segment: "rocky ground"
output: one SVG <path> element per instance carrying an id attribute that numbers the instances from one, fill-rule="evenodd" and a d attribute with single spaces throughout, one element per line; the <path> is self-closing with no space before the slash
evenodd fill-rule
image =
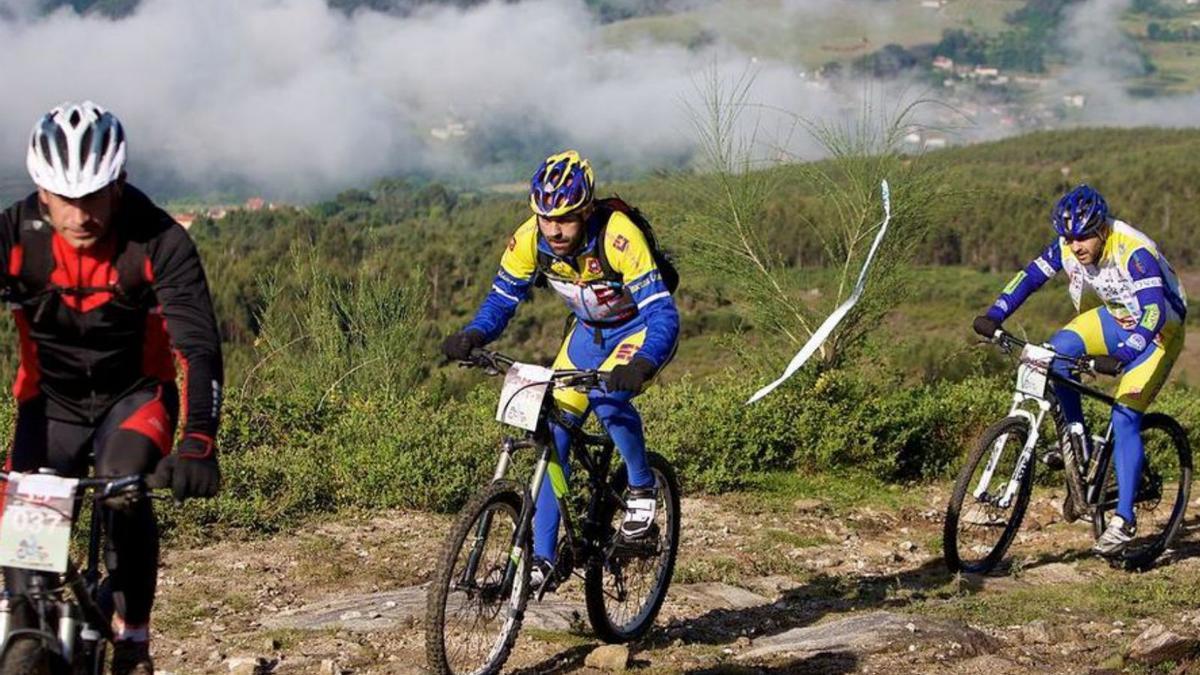
<path id="1" fill-rule="evenodd" d="M 1187 672 L 1200 637 L 1200 549 L 1191 520 L 1178 545 L 1157 568 L 1138 574 L 1115 569 L 1085 553 L 1091 541 L 1088 525 L 1062 523 L 1055 491 L 1039 490 L 1005 571 L 982 579 L 948 575 L 941 560 L 941 527 L 948 485 L 936 485 L 850 495 L 834 484 L 825 490 L 826 498 L 769 492 L 686 499 L 683 505 L 684 531 L 675 583 L 654 632 L 630 649 L 602 649 L 588 631 L 577 580 L 532 610 L 508 670 L 531 673 L 595 672 L 620 665 L 645 673 L 830 673 Z M 423 664 L 423 588 L 450 517 L 395 511 L 371 517 L 347 517 L 268 540 L 226 542 L 202 548 L 169 550 L 162 571 L 155 640 L 159 669 L 177 673 L 419 673 Z"/>

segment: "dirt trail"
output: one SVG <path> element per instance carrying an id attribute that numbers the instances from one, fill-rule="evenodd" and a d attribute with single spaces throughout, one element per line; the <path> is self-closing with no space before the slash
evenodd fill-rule
<path id="1" fill-rule="evenodd" d="M 1172 657 L 1156 668 L 1184 673 L 1200 632 L 1200 549 L 1193 519 L 1164 564 L 1141 575 L 1113 569 L 1085 553 L 1091 541 L 1088 525 L 1061 523 L 1056 492 L 1039 489 L 1005 575 L 985 578 L 955 578 L 945 572 L 940 556 L 941 521 L 947 485 L 914 488 L 900 507 L 862 505 L 838 509 L 813 499 L 763 501 L 747 494 L 684 500 L 684 529 L 675 584 L 652 635 L 633 648 L 632 668 L 649 673 L 1045 672 L 1066 673 L 1115 672 Z M 235 542 L 167 552 L 161 576 L 155 643 L 160 670 L 178 673 L 421 673 L 423 646 L 420 619 L 421 589 L 451 519 L 422 513 L 395 512 L 313 526 L 300 533 L 257 542 Z M 509 666 L 515 672 L 589 672 L 583 662 L 598 643 L 588 634 L 575 580 L 550 604 L 532 609 L 536 629 L 524 631 Z M 1141 653 L 1154 638 L 1176 650 Z"/>

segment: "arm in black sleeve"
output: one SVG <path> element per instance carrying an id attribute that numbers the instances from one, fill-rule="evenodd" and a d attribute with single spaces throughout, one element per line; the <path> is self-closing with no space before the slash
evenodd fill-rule
<path id="1" fill-rule="evenodd" d="M 154 289 L 161 307 L 176 356 L 183 371 L 183 438 L 205 441 L 210 449 L 218 427 L 223 379 L 223 363 L 219 333 L 207 282 L 196 247 L 184 229 L 173 222 L 148 249 Z"/>
<path id="2" fill-rule="evenodd" d="M 19 239 L 19 227 L 21 220 L 22 202 L 18 202 L 0 213 L 0 266 L 0 279 L 4 279 L 0 288 L 7 289 L 19 272 L 19 256 L 14 257 L 13 252 Z"/>

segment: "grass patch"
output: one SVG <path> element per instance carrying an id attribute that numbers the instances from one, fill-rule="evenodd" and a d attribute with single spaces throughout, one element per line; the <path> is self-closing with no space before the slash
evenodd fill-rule
<path id="1" fill-rule="evenodd" d="M 1175 567 L 1144 575 L 1116 573 L 1086 583 L 1034 585 L 1007 591 L 1001 594 L 984 593 L 960 597 L 949 603 L 928 603 L 918 610 L 971 623 L 999 626 L 1017 625 L 1036 620 L 1058 622 L 1068 615 L 1075 621 L 1088 619 L 1103 623 L 1119 620 L 1129 623 L 1146 617 L 1166 615 L 1194 607 L 1200 602 L 1200 579 L 1196 573 Z"/>
<path id="2" fill-rule="evenodd" d="M 922 504 L 920 496 L 905 485 L 886 482 L 868 474 L 855 472 L 845 472 L 803 475 L 798 472 L 763 472 L 749 479 L 746 490 L 726 497 L 737 507 L 751 512 L 778 511 L 793 512 L 798 499 L 815 499 L 824 502 L 825 506 L 837 510 L 867 506 L 895 509 Z"/>
<path id="3" fill-rule="evenodd" d="M 767 544 L 789 546 L 793 548 L 812 548 L 832 543 L 826 536 L 819 534 L 803 534 L 779 529 L 769 528 L 762 534 Z"/>
<path id="4" fill-rule="evenodd" d="M 559 646 L 565 649 L 597 644 L 596 638 L 589 633 L 575 632 L 553 631 L 541 629 L 527 628 L 522 630 L 523 635 L 543 643 Z M 578 627 L 582 628 L 582 624 Z"/>
<path id="5" fill-rule="evenodd" d="M 738 579 L 744 574 L 737 559 L 729 556 L 714 556 L 700 558 L 687 562 L 680 561 L 675 569 L 673 583 L 681 584 L 718 581 L 723 582 L 730 582 Z"/>

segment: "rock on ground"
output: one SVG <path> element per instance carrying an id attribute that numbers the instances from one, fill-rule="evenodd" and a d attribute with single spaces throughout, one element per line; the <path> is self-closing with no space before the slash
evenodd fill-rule
<path id="1" fill-rule="evenodd" d="M 764 637 L 755 641 L 753 648 L 740 655 L 739 659 L 756 659 L 787 654 L 802 654 L 829 651 L 851 651 L 861 653 L 871 653 L 885 650 L 897 643 L 933 645 L 960 644 L 964 655 L 976 655 L 992 652 L 998 648 L 997 640 L 983 633 L 958 622 L 880 611 L 850 617 L 814 626 L 793 629 L 780 634 Z"/>
<path id="2" fill-rule="evenodd" d="M 629 649 L 623 645 L 603 645 L 591 651 L 585 659 L 585 666 L 591 668 L 610 671 L 622 671 L 628 667 L 630 655 Z"/>
<path id="3" fill-rule="evenodd" d="M 1172 631 L 1159 623 L 1154 623 L 1145 629 L 1131 644 L 1128 651 L 1128 657 L 1132 660 L 1148 665 L 1154 665 L 1167 661 L 1177 661 L 1195 652 L 1200 643 L 1195 637 L 1181 635 Z"/>

